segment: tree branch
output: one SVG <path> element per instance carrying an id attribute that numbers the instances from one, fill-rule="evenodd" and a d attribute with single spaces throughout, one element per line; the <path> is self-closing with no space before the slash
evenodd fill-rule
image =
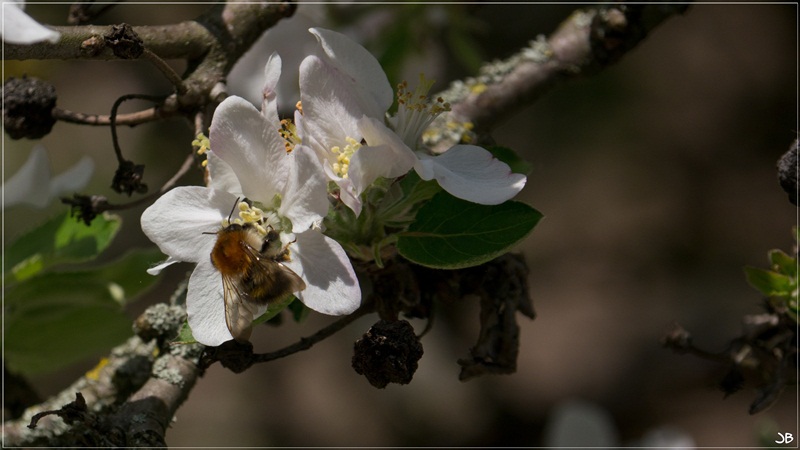
<path id="1" fill-rule="evenodd" d="M 168 340 L 174 337 L 185 320 L 185 311 L 182 307 L 159 304 L 149 308 L 136 322 L 137 336 L 133 336 L 123 344 L 113 349 L 109 357 L 62 392 L 43 403 L 30 408 L 17 420 L 5 422 L 2 428 L 4 446 L 60 446 L 140 447 L 165 446 L 164 437 L 166 429 L 175 412 L 187 397 L 201 372 L 197 365 L 202 349 L 200 344 L 170 346 Z M 72 427 L 55 417 L 41 418 L 33 429 L 28 427 L 33 417 L 44 412 L 58 410 L 72 402 L 77 393 L 81 393 L 87 407 L 83 417 Z"/>
<path id="2" fill-rule="evenodd" d="M 184 110 L 198 109 L 217 100 L 211 95 L 217 83 L 223 83 L 227 74 L 236 62 L 266 30 L 282 19 L 291 16 L 297 7 L 294 3 L 286 1 L 278 3 L 225 3 L 216 5 L 194 20 L 166 26 L 140 26 L 131 28 L 142 41 L 145 50 L 162 59 L 186 59 L 190 63 L 181 83 L 187 91 L 177 94 L 177 102 L 167 101 L 167 109 L 176 108 Z M 106 38 L 113 35 L 116 26 L 79 26 L 75 27 L 52 27 L 63 35 L 57 43 L 43 42 L 27 45 L 4 44 L 4 58 L 14 60 L 37 59 L 84 59 L 107 60 L 118 59 Z M 170 79 L 173 84 L 178 80 Z"/>
<path id="3" fill-rule="evenodd" d="M 618 5 L 598 6 L 592 9 L 575 11 L 550 37 L 540 36 L 527 47 L 506 60 L 488 64 L 482 67 L 478 76 L 462 81 L 453 82 L 448 89 L 438 94 L 451 105 L 451 112 L 440 115 L 426 134 L 426 143 L 436 150 L 442 151 L 459 142 L 465 135 L 486 133 L 523 107 L 532 103 L 555 86 L 569 79 L 594 74 L 616 62 L 637 45 L 658 25 L 673 15 L 684 13 L 689 5 L 679 4 Z"/>

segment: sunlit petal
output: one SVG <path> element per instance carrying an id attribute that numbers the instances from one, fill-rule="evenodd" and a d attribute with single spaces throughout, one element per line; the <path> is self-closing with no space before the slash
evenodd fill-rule
<path id="1" fill-rule="evenodd" d="M 340 245 L 335 241 L 314 230 L 310 230 L 305 232 L 296 234 L 296 242 L 291 260 L 285 264 L 306 281 L 308 287 L 296 295 L 304 304 L 315 311 L 331 315 L 341 315 L 350 314 L 358 308 L 361 302 L 361 292 L 359 284 L 349 259 Z"/>
<path id="2" fill-rule="evenodd" d="M 228 97 L 219 106 L 215 112 L 212 121 L 209 138 L 212 151 L 229 165 L 237 177 L 245 195 L 253 200 L 270 201 L 275 194 L 284 191 L 288 164 L 284 145 L 278 131 L 279 124 L 270 122 L 249 102 L 239 97 Z"/>
<path id="3" fill-rule="evenodd" d="M 141 217 L 141 227 L 145 234 L 166 254 L 179 261 L 196 263 L 209 260 L 211 251 L 216 240 L 215 233 L 220 229 L 223 219 L 227 218 L 236 200 L 236 196 L 230 193 L 197 186 L 188 186 L 175 188 L 163 195 L 152 205 L 144 211 Z"/>
<path id="4" fill-rule="evenodd" d="M 443 154 L 433 157 L 419 153 L 419 161 L 414 167 L 420 177 L 425 180 L 435 179 L 443 189 L 456 197 L 476 203 L 490 205 L 499 204 L 514 197 L 524 186 L 526 182 L 526 175 L 512 173 L 508 165 L 497 159 L 488 151 L 480 147 L 469 145 L 456 145 Z"/>
<path id="5" fill-rule="evenodd" d="M 205 260 L 198 263 L 189 280 L 186 303 L 188 316 L 188 322 L 194 338 L 200 343 L 210 346 L 217 346 L 233 338 L 227 327 L 225 316 L 222 279 L 220 274 L 213 266 L 209 260 Z"/>
<path id="6" fill-rule="evenodd" d="M 318 40 L 324 55 L 327 56 L 327 63 L 336 71 L 340 73 L 340 77 L 351 81 L 351 89 L 357 91 L 365 114 L 372 117 L 382 117 L 383 113 L 390 107 L 394 99 L 392 87 L 376 58 L 363 47 L 348 37 L 340 33 L 320 28 L 313 28 L 309 30 Z"/>

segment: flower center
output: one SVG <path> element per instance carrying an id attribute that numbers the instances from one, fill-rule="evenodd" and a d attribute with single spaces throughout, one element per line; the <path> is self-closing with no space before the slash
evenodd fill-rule
<path id="1" fill-rule="evenodd" d="M 347 145 L 343 148 L 339 146 L 335 146 L 331 148 L 331 152 L 336 156 L 336 161 L 331 166 L 335 174 L 343 178 L 347 178 L 350 165 L 350 159 L 357 150 L 361 148 L 361 143 L 350 137 L 346 138 Z"/>
<path id="2" fill-rule="evenodd" d="M 238 210 L 238 217 L 229 219 L 229 218 L 224 219 L 222 226 L 225 227 L 233 223 L 241 225 L 249 224 L 255 228 L 258 233 L 266 237 L 271 229 L 282 235 L 291 233 L 292 226 L 289 220 L 278 215 L 277 210 L 280 205 L 280 196 L 276 195 L 271 205 L 268 207 L 262 204 L 257 204 L 246 199 L 238 203 L 236 207 Z"/>
<path id="3" fill-rule="evenodd" d="M 443 112 L 450 110 L 450 104 L 446 102 L 440 97 L 433 101 L 428 100 L 427 94 L 433 84 L 433 80 L 426 80 L 424 74 L 420 74 L 420 82 L 413 93 L 408 90 L 408 83 L 404 81 L 398 85 L 397 97 L 398 103 L 398 109 L 393 121 L 395 131 L 410 148 L 416 149 L 422 134 L 435 118 Z"/>

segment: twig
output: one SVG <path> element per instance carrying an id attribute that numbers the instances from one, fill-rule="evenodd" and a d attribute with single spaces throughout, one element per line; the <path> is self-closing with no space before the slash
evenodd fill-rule
<path id="1" fill-rule="evenodd" d="M 155 96 L 140 94 L 130 94 L 119 97 L 113 104 L 109 118 L 111 128 L 112 142 L 118 162 L 121 163 L 125 162 L 125 158 L 123 157 L 119 146 L 116 129 L 116 121 L 117 111 L 122 102 L 129 100 L 136 99 L 149 100 L 155 102 L 160 102 L 164 100 L 165 96 Z"/>
<path id="2" fill-rule="evenodd" d="M 162 59 L 156 54 L 145 47 L 142 56 L 153 64 L 175 87 L 177 94 L 181 95 L 186 93 L 187 89 L 183 82 L 182 78 Z"/>
<path id="3" fill-rule="evenodd" d="M 207 368 L 215 362 L 219 361 L 223 367 L 227 368 L 235 373 L 242 373 L 254 364 L 272 361 L 281 358 L 309 349 L 314 345 L 341 330 L 357 319 L 369 313 L 374 311 L 371 303 L 365 303 L 352 314 L 342 317 L 308 337 L 302 338 L 296 343 L 273 352 L 258 354 L 252 353 L 252 345 L 248 342 L 241 343 L 234 340 L 228 341 L 217 347 L 207 347 L 203 356 L 200 361 L 200 368 Z"/>
<path id="4" fill-rule="evenodd" d="M 102 126 L 106 126 L 111 124 L 111 115 L 88 114 L 70 111 L 70 110 L 55 107 L 52 111 L 52 115 L 55 119 L 70 123 L 85 125 Z M 118 114 L 115 119 L 115 125 L 122 125 L 133 126 L 166 118 L 175 115 L 175 113 L 165 111 L 163 108 L 153 107 L 144 110 L 125 114 Z"/>
<path id="5" fill-rule="evenodd" d="M 305 338 L 301 338 L 300 341 L 279 350 L 267 353 L 253 355 L 253 363 L 259 363 L 266 362 L 281 358 L 302 351 L 310 349 L 312 346 L 338 332 L 357 319 L 373 311 L 369 305 L 363 305 L 350 315 L 344 316 L 310 336 Z"/>

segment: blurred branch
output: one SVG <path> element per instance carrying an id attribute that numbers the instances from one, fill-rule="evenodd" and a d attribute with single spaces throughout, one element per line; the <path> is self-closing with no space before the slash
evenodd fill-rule
<path id="1" fill-rule="evenodd" d="M 476 77 L 454 82 L 447 90 L 437 94 L 451 104 L 451 111 L 441 115 L 433 125 L 435 133 L 425 133 L 433 138 L 428 142 L 433 148 L 443 150 L 457 143 L 464 134 L 452 132 L 454 124 L 472 124 L 463 131 L 472 130 L 479 135 L 487 132 L 523 107 L 531 104 L 555 86 L 569 79 L 595 74 L 616 62 L 637 45 L 657 26 L 674 15 L 685 13 L 688 4 L 614 4 L 613 6 L 600 5 L 587 9 L 576 10 L 548 37 L 540 36 L 528 46 L 508 59 L 484 65 Z"/>
<path id="2" fill-rule="evenodd" d="M 182 308 L 160 304 L 148 309 L 135 323 L 140 336 L 134 336 L 116 348 L 93 369 L 63 391 L 40 404 L 30 408 L 18 419 L 3 423 L 2 437 L 4 446 L 57 446 L 138 447 L 165 446 L 164 434 L 177 409 L 187 397 L 201 372 L 197 365 L 202 346 L 198 345 L 169 346 L 168 339 L 174 337 L 185 319 L 185 312 Z M 78 393 L 82 401 L 74 401 Z M 70 426 L 63 419 L 69 420 Z"/>
<path id="3" fill-rule="evenodd" d="M 795 139 L 787 152 L 782 155 L 777 164 L 778 175 L 779 183 L 784 190 L 788 195 L 789 200 L 793 205 L 798 206 L 798 192 L 800 188 L 798 184 L 798 139 Z"/>
<path id="4" fill-rule="evenodd" d="M 296 8 L 296 4 L 287 1 L 278 3 L 225 3 L 214 5 L 205 13 L 194 20 L 163 26 L 139 26 L 131 27 L 146 51 L 134 56 L 153 61 L 172 59 L 186 59 L 189 63 L 181 84 L 185 90 L 166 102 L 168 112 L 174 109 L 197 109 L 218 100 L 212 97 L 216 85 L 224 82 L 227 75 L 235 63 L 265 31 L 280 20 L 291 16 Z M 27 45 L 4 44 L 4 58 L 13 60 L 40 59 L 85 59 L 102 60 L 127 59 L 116 52 L 110 38 L 116 34 L 120 26 L 88 26 L 51 27 L 62 34 L 58 43 L 43 42 Z M 170 74 L 170 81 L 174 84 L 178 81 Z"/>

